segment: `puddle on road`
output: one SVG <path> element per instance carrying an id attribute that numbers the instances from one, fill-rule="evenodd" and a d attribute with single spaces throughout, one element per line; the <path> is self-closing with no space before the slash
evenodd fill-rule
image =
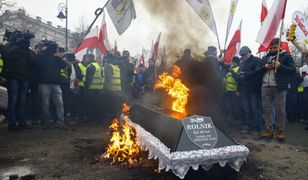
<path id="1" fill-rule="evenodd" d="M 9 180 L 9 176 L 14 175 L 18 175 L 19 178 L 23 176 L 30 175 L 30 174 L 34 174 L 34 170 L 31 167 L 27 166 L 20 166 L 18 167 L 14 167 L 8 168 L 1 170 L 0 171 L 0 179 L 3 180 Z"/>

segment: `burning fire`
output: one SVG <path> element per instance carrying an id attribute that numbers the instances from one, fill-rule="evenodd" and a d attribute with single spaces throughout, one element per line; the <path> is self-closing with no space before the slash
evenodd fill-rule
<path id="1" fill-rule="evenodd" d="M 172 76 L 165 72 L 160 75 L 158 80 L 155 85 L 155 89 L 160 88 L 162 88 L 166 90 L 167 94 L 173 98 L 172 106 L 172 110 L 182 113 L 182 114 L 186 114 L 185 105 L 187 104 L 188 100 L 189 91 L 190 91 L 181 81 L 181 79 L 179 79 L 180 73 L 181 75 L 181 70 L 178 66 L 174 65 L 173 67 L 173 71 Z"/>
<path id="2" fill-rule="evenodd" d="M 136 133 L 133 127 L 130 126 L 127 121 L 128 117 L 128 113 L 130 106 L 124 103 L 123 105 L 123 109 L 122 110 L 124 115 L 123 119 L 125 120 L 124 125 L 121 126 L 120 122 L 116 119 L 113 120 L 111 125 L 108 127 L 113 130 L 112 136 L 110 140 L 110 144 L 108 146 L 107 151 L 103 154 L 103 158 L 112 159 L 112 164 L 116 162 L 123 162 L 127 160 L 131 159 L 135 157 L 139 154 L 140 149 L 136 143 Z"/>

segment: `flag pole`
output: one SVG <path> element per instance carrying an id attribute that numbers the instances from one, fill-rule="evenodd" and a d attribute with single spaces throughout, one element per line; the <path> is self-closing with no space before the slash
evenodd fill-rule
<path id="1" fill-rule="evenodd" d="M 282 37 L 282 33 L 284 25 L 284 17 L 281 22 L 281 25 L 279 37 L 279 42 L 278 46 L 277 57 L 275 61 L 278 62 L 279 62 L 279 56 L 281 48 L 282 47 L 280 47 L 282 43 L 281 44 L 282 40 L 281 42 Z M 277 68 L 275 68 L 275 74 L 277 72 Z"/>
<path id="2" fill-rule="evenodd" d="M 217 43 L 218 41 L 218 46 L 220 54 L 221 55 L 222 54 L 222 50 L 220 44 L 219 38 L 217 33 L 216 32 Z"/>
<path id="3" fill-rule="evenodd" d="M 88 34 L 96 21 L 101 14 L 102 14 L 104 9 L 107 5 L 110 0 L 107 0 L 107 1 L 102 8 L 98 8 L 96 9 L 94 15 L 95 13 L 95 17 L 94 19 L 86 31 L 81 41 L 78 45 L 76 49 L 78 49 L 80 46 L 83 40 Z"/>

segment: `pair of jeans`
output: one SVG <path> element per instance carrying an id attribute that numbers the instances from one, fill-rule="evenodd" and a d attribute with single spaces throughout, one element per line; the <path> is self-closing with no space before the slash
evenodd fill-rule
<path id="1" fill-rule="evenodd" d="M 13 78 L 8 78 L 7 84 L 8 96 L 8 105 L 7 112 L 8 124 L 11 125 L 17 125 L 17 123 L 21 126 L 26 125 L 26 111 L 25 106 L 26 98 L 27 90 L 28 92 L 29 82 L 27 81 L 21 80 Z"/>
<path id="2" fill-rule="evenodd" d="M 285 113 L 286 95 L 286 91 L 280 91 L 275 87 L 262 87 L 262 103 L 264 115 L 265 127 L 270 130 L 273 126 L 273 121 L 276 121 L 276 124 L 279 130 L 284 130 L 285 128 Z M 272 110 L 274 109 L 277 118 L 272 121 Z M 274 106 L 275 108 L 272 107 Z"/>
<path id="3" fill-rule="evenodd" d="M 42 102 L 42 117 L 43 117 L 42 121 L 43 123 L 48 119 L 50 119 L 50 101 L 51 99 L 55 107 L 55 113 L 56 123 L 59 125 L 63 125 L 64 123 L 64 110 L 62 96 L 62 91 L 60 87 L 60 85 L 50 84 L 39 84 L 39 92 Z"/>
<path id="4" fill-rule="evenodd" d="M 249 129 L 253 129 L 258 131 L 262 130 L 262 114 L 261 99 L 260 94 L 256 93 L 253 93 L 249 94 L 245 94 L 241 95 L 242 103 L 243 103 L 244 117 L 244 124 L 248 125 Z"/>

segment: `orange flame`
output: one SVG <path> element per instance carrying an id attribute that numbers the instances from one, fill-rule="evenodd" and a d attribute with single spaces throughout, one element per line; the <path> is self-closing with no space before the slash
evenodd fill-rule
<path id="1" fill-rule="evenodd" d="M 130 126 L 127 122 L 129 106 L 128 105 L 124 103 L 123 106 L 123 112 L 125 116 L 124 118 L 125 122 L 123 126 L 122 124 L 122 128 L 120 131 L 120 122 L 116 119 L 113 120 L 111 125 L 108 128 L 113 129 L 112 138 L 111 136 L 110 143 L 106 151 L 102 156 L 107 159 L 112 159 L 112 164 L 116 162 L 123 162 L 129 159 L 133 158 L 139 154 L 140 150 L 136 142 L 137 137 L 136 136 L 136 132 L 134 128 Z"/>
<path id="2" fill-rule="evenodd" d="M 174 65 L 173 67 L 173 71 L 172 76 L 165 72 L 160 75 L 158 80 L 155 85 L 155 89 L 160 88 L 162 88 L 166 90 L 167 94 L 173 98 L 172 106 L 172 110 L 179 112 L 183 114 L 186 114 L 185 105 L 187 104 L 188 100 L 189 91 L 190 91 L 181 81 L 181 79 L 179 79 L 180 73 L 181 75 L 181 70 L 178 66 Z"/>

